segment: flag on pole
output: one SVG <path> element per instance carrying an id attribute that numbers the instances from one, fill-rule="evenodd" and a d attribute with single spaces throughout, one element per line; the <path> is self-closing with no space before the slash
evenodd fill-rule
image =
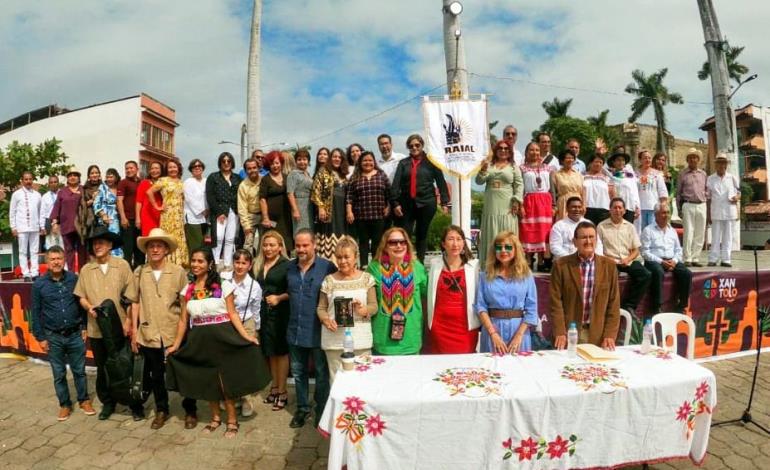
<path id="1" fill-rule="evenodd" d="M 477 170 L 481 164 L 487 157 L 489 150 L 489 133 L 487 117 L 487 100 L 483 98 L 478 100 L 448 100 L 430 101 L 426 99 L 423 104 L 424 120 L 427 138 L 426 151 L 428 158 L 440 169 L 460 178 L 467 178 Z"/>

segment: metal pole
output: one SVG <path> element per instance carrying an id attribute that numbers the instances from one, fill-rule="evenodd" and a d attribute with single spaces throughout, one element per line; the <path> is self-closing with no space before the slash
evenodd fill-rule
<path id="1" fill-rule="evenodd" d="M 240 144 L 240 163 L 242 167 L 246 159 L 245 158 L 246 136 L 248 132 L 247 130 L 247 126 L 244 122 L 241 129 Z"/>

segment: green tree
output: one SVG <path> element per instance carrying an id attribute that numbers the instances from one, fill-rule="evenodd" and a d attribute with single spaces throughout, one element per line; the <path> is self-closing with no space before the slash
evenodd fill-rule
<path id="1" fill-rule="evenodd" d="M 554 97 L 552 101 L 547 101 L 542 103 L 541 105 L 544 110 L 549 118 L 553 118 L 564 117 L 568 116 L 568 110 L 573 100 L 572 98 L 563 100 L 558 99 L 558 97 Z"/>
<path id="2" fill-rule="evenodd" d="M 738 57 L 743 51 L 745 47 L 734 47 L 728 45 L 725 54 L 728 74 L 731 79 L 735 81 L 736 85 L 740 84 L 743 75 L 747 74 L 749 70 L 747 66 L 738 62 Z M 711 73 L 710 67 L 710 63 L 707 61 L 703 63 L 702 68 L 698 71 L 697 75 L 700 80 L 705 80 L 709 78 Z"/>
<path id="3" fill-rule="evenodd" d="M 68 157 L 60 148 L 61 141 L 53 138 L 35 146 L 28 143 L 22 144 L 16 141 L 11 142 L 5 150 L 0 149 L 0 185 L 13 191 L 19 184 L 21 175 L 24 171 L 30 171 L 36 180 L 52 175 L 62 175 L 71 167 L 65 163 Z M 9 219 L 10 193 L 0 204 L 0 233 L 10 233 Z"/>
<path id="4" fill-rule="evenodd" d="M 656 151 L 661 152 L 666 152 L 665 141 L 666 116 L 665 115 L 664 106 L 670 103 L 677 104 L 683 104 L 683 97 L 678 93 L 671 93 L 663 83 L 667 73 L 667 68 L 663 68 L 648 77 L 639 69 L 632 71 L 632 77 L 634 81 L 625 88 L 625 92 L 637 96 L 631 106 L 632 113 L 628 121 L 634 123 L 652 104 L 657 126 L 657 134 Z"/>
<path id="5" fill-rule="evenodd" d="M 441 211 L 437 211 L 437 212 L 430 224 L 427 236 L 427 249 L 433 251 L 440 250 L 441 236 L 443 232 L 451 223 L 451 214 L 445 214 Z"/>

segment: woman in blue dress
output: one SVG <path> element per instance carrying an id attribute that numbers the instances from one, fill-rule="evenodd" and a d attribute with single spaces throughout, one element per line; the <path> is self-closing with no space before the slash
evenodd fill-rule
<path id="1" fill-rule="evenodd" d="M 117 188 L 121 177 L 115 168 L 109 168 L 106 172 L 106 176 L 104 181 L 101 185 L 93 204 L 93 209 L 95 216 L 97 226 L 106 226 L 110 232 L 120 235 L 120 219 L 117 207 Z M 123 253 L 122 248 L 117 248 L 112 250 L 112 256 L 123 257 Z"/>
<path id="2" fill-rule="evenodd" d="M 537 293 L 534 278 L 529 267 L 520 242 L 513 232 L 506 231 L 498 234 L 493 241 L 494 250 L 489 250 L 485 270 L 480 272 L 474 309 L 482 324 L 480 344 L 480 352 L 493 352 L 501 354 L 522 352 L 531 350 L 529 327 L 534 327 L 538 324 L 537 303 Z"/>

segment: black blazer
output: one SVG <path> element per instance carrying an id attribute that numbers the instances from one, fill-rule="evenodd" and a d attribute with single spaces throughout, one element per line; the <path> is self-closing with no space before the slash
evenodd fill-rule
<path id="1" fill-rule="evenodd" d="M 234 172 L 230 175 L 230 185 L 224 178 L 219 171 L 211 174 L 207 177 L 205 190 L 206 198 L 209 209 L 209 217 L 213 224 L 219 215 L 227 215 L 231 208 L 237 215 L 237 195 L 238 187 L 241 181 L 240 176 Z"/>
<path id="2" fill-rule="evenodd" d="M 417 179 L 416 183 L 417 189 L 415 201 L 418 206 L 422 206 L 435 204 L 435 196 L 434 181 L 439 190 L 441 205 L 449 205 L 450 201 L 448 188 L 442 172 L 423 154 L 423 160 L 417 168 Z M 412 157 L 411 156 L 401 160 L 398 164 L 391 187 L 391 193 L 390 198 L 393 206 L 403 205 L 411 199 L 410 194 L 410 184 L 412 168 Z"/>

